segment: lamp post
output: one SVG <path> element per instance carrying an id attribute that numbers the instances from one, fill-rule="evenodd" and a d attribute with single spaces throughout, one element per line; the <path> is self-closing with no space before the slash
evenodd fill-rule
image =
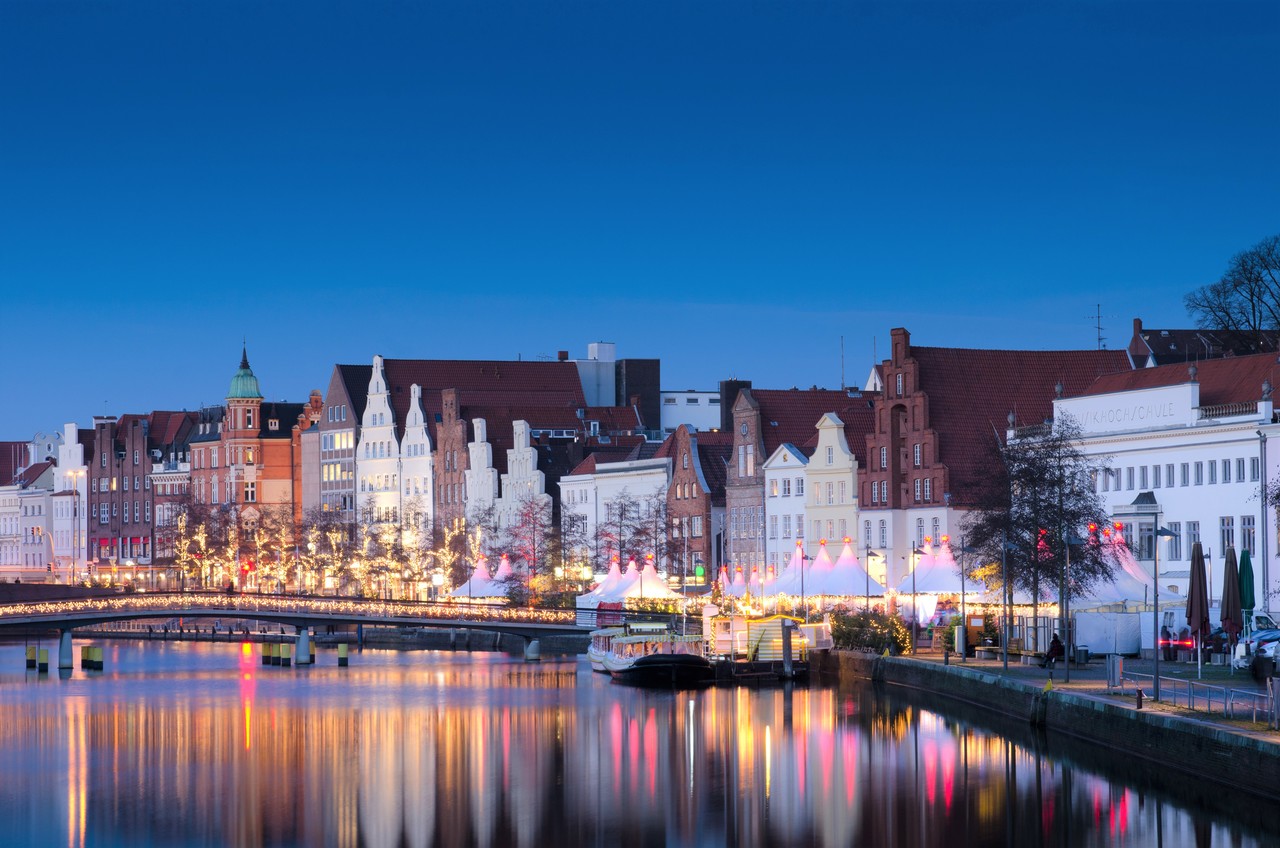
<path id="1" fill-rule="evenodd" d="M 1001 572 L 1003 609 L 1002 648 L 1003 669 L 1006 674 L 1008 670 L 1008 646 L 1010 631 L 1009 623 L 1010 603 L 1010 598 L 1007 563 L 1007 557 L 1009 546 L 1008 534 L 1006 529 L 1005 537 L 1002 547 Z"/>
<path id="2" fill-rule="evenodd" d="M 917 544 L 911 552 L 912 558 L 912 567 L 911 571 L 912 581 L 912 597 L 913 601 L 912 614 L 912 630 L 911 653 L 914 657 L 916 653 L 916 645 L 918 637 L 918 601 L 916 587 L 916 573 L 919 555 L 924 553 Z"/>
<path id="3" fill-rule="evenodd" d="M 969 622 L 967 618 L 966 603 L 967 588 L 966 583 L 966 571 L 963 560 L 965 554 L 975 553 L 977 551 L 966 546 L 963 534 L 962 534 L 958 551 L 962 558 L 959 562 L 962 591 L 961 596 L 961 608 L 962 628 L 964 635 L 964 644 L 960 646 L 960 658 L 962 663 L 967 661 L 967 643 L 969 639 Z"/>
<path id="4" fill-rule="evenodd" d="M 1153 541 L 1153 679 L 1152 696 L 1155 701 L 1160 699 L 1160 613 L 1158 571 L 1158 551 L 1160 538 L 1172 538 L 1175 534 L 1168 529 L 1160 526 L 1160 513 L 1157 511 Z"/>
<path id="5" fill-rule="evenodd" d="M 73 544 L 71 574 L 67 583 L 79 576 L 80 524 L 78 508 L 79 498 L 79 480 L 86 474 L 86 468 L 71 469 L 68 474 L 71 480 L 73 491 Z"/>
<path id="6" fill-rule="evenodd" d="M 870 609 L 869 602 L 869 587 L 870 577 L 869 573 L 870 559 L 872 554 L 868 540 L 866 543 L 866 554 L 864 560 L 865 588 L 865 604 L 864 611 L 869 613 Z"/>
<path id="7" fill-rule="evenodd" d="M 1084 544 L 1084 540 L 1076 537 L 1071 534 L 1069 529 L 1064 528 L 1063 532 L 1064 552 L 1064 571 L 1060 602 L 1063 621 L 1063 634 L 1065 641 L 1064 681 L 1070 683 L 1070 667 L 1073 645 L 1070 612 L 1070 578 L 1069 574 L 1070 564 L 1070 548 L 1072 544 Z"/>

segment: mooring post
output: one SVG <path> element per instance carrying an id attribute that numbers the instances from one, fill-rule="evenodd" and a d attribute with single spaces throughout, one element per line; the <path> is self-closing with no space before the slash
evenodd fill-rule
<path id="1" fill-rule="evenodd" d="M 357 627 L 357 639 L 358 647 L 362 649 L 364 640 L 363 637 L 363 624 L 358 622 Z"/>
<path id="2" fill-rule="evenodd" d="M 72 669 L 74 665 L 73 658 L 72 632 L 70 628 L 61 630 L 60 639 L 58 665 L 58 669 Z"/>
<path id="3" fill-rule="evenodd" d="M 297 665 L 309 664 L 311 655 L 311 641 L 309 631 L 309 627 L 303 626 L 298 628 L 297 647 L 298 647 L 297 658 Z"/>
<path id="4" fill-rule="evenodd" d="M 783 668 L 784 677 L 789 680 L 793 678 L 794 674 L 792 656 L 792 629 L 796 626 L 794 620 L 783 618 L 781 632 L 782 642 Z"/>
<path id="5" fill-rule="evenodd" d="M 344 667 L 348 666 L 349 660 L 349 650 L 347 642 L 343 642 L 338 645 L 338 667 Z"/>
<path id="6" fill-rule="evenodd" d="M 526 662 L 535 662 L 540 661 L 540 640 L 534 638 L 526 641 L 524 653 L 524 658 Z"/>

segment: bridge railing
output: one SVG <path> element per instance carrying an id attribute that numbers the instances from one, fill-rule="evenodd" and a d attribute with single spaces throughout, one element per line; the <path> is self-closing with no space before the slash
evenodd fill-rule
<path id="1" fill-rule="evenodd" d="M 559 610 L 525 607 L 510 607 L 498 604 L 457 602 L 427 602 L 331 597 L 183 592 L 12 603 L 0 605 L 0 623 L 6 619 L 104 613 L 134 613 L 153 612 L 159 617 L 193 610 L 218 612 L 230 614 L 279 613 L 328 617 L 389 618 L 559 624 L 575 624 L 575 610 Z"/>

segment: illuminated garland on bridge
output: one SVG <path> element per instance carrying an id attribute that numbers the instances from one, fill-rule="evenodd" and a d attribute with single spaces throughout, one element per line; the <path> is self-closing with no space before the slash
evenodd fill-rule
<path id="1" fill-rule="evenodd" d="M 512 608 L 493 605 L 425 603 L 339 598 L 290 598 L 278 596 L 262 596 L 185 593 L 178 595 L 158 595 L 29 602 L 0 605 L 0 622 L 18 617 L 107 613 L 154 612 L 156 617 L 193 611 L 240 613 L 249 618 L 254 613 L 314 614 L 319 616 L 434 620 L 485 621 L 519 623 L 574 624 L 574 610 L 552 610 L 533 608 Z"/>

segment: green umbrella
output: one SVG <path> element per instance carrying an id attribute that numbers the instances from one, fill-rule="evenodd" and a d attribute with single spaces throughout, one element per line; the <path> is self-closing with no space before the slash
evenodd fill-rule
<path id="1" fill-rule="evenodd" d="M 1250 553 L 1247 549 L 1242 551 L 1239 560 L 1239 579 L 1240 601 L 1243 612 L 1246 632 L 1251 630 L 1253 610 L 1256 603 L 1254 585 L 1254 575 L 1251 560 Z"/>

